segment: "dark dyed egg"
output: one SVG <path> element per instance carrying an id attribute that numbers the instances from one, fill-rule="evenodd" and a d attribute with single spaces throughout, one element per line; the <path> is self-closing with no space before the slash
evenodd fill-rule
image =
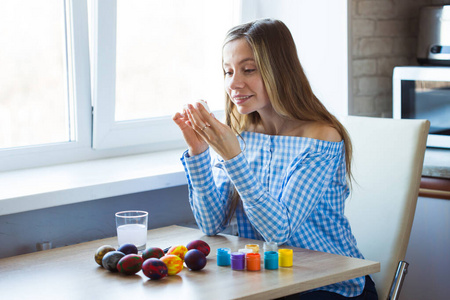
<path id="1" fill-rule="evenodd" d="M 125 256 L 125 254 L 119 251 L 112 251 L 105 254 L 102 260 L 102 266 L 106 269 L 112 272 L 117 272 L 117 264 L 121 258 Z"/>
<path id="2" fill-rule="evenodd" d="M 157 247 L 152 247 L 145 249 L 142 253 L 142 257 L 144 260 L 144 261 L 150 258 L 160 258 L 165 255 L 164 254 L 163 250 Z"/>
<path id="3" fill-rule="evenodd" d="M 186 253 L 184 262 L 188 268 L 194 271 L 200 270 L 204 268 L 206 265 L 207 261 L 206 257 L 202 251 L 195 249 L 191 249 Z"/>
<path id="4" fill-rule="evenodd" d="M 207 243 L 202 240 L 194 240 L 187 244 L 187 246 L 186 246 L 188 250 L 195 249 L 200 250 L 207 257 L 210 252 L 210 247 Z"/>
<path id="5" fill-rule="evenodd" d="M 101 267 L 102 265 L 102 260 L 105 254 L 109 252 L 117 250 L 115 248 L 109 245 L 104 245 L 100 247 L 96 250 L 95 257 L 94 257 L 97 264 L 99 264 Z"/>
<path id="6" fill-rule="evenodd" d="M 159 259 L 155 258 L 150 258 L 146 260 L 145 260 L 143 264 L 142 265 L 142 270 L 144 274 L 144 275 L 153 280 L 158 280 L 168 276 L 168 268 L 166 264 Z"/>
<path id="7" fill-rule="evenodd" d="M 123 257 L 118 261 L 117 265 L 117 269 L 119 272 L 127 275 L 131 275 L 135 274 L 140 271 L 142 267 L 143 259 L 140 255 L 134 254 L 128 254 Z"/>
<path id="8" fill-rule="evenodd" d="M 132 254 L 138 254 L 138 250 L 136 246 L 134 244 L 130 244 L 128 243 L 120 246 L 117 250 L 125 254 L 125 255 Z"/>

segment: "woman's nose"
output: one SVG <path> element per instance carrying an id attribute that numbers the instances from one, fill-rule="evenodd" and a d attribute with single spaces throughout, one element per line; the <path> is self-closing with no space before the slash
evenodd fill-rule
<path id="1" fill-rule="evenodd" d="M 229 88 L 234 90 L 237 89 L 243 88 L 245 85 L 244 81 L 243 80 L 240 75 L 234 74 L 230 79 L 228 84 Z"/>

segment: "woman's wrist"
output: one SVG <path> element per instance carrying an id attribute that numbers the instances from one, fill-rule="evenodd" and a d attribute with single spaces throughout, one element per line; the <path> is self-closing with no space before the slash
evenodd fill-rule
<path id="1" fill-rule="evenodd" d="M 240 150 L 239 152 L 231 154 L 227 154 L 226 157 L 224 157 L 222 158 L 226 161 L 231 160 L 238 156 L 242 151 Z"/>
<path id="2" fill-rule="evenodd" d="M 194 149 L 190 148 L 188 149 L 188 153 L 189 157 L 192 157 L 203 153 L 209 148 L 207 147 L 203 148 L 205 149 Z"/>

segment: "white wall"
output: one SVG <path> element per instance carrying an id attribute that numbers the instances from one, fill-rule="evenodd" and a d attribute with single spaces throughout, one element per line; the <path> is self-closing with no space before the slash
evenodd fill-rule
<path id="1" fill-rule="evenodd" d="M 322 1 L 300 0 L 243 0 L 242 20 L 245 22 L 261 18 L 274 18 L 283 21 L 290 29 L 296 43 L 300 60 L 315 93 L 331 112 L 337 115 L 348 115 L 349 79 L 348 14 L 348 0 L 326 0 Z"/>

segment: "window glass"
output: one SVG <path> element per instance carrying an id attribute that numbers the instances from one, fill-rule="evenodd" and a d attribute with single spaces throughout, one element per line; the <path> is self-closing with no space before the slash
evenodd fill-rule
<path id="1" fill-rule="evenodd" d="M 183 104 L 199 99 L 206 99 L 212 110 L 224 109 L 223 73 L 221 65 L 221 49 L 223 40 L 228 29 L 239 22 L 240 14 L 240 1 L 220 0 L 213 1 L 207 0 L 171 0 L 161 1 L 117 0 L 117 41 L 116 64 L 116 99 L 115 120 L 120 121 L 168 116 L 182 109 Z"/>
<path id="2" fill-rule="evenodd" d="M 29 0 L 1 0 L 0 5 L 0 127 L 0 148 L 8 148 L 67 141 L 71 140 L 69 121 L 70 117 L 66 83 L 66 71 L 64 1 L 58 0 L 47 0 L 43 1 Z"/>

